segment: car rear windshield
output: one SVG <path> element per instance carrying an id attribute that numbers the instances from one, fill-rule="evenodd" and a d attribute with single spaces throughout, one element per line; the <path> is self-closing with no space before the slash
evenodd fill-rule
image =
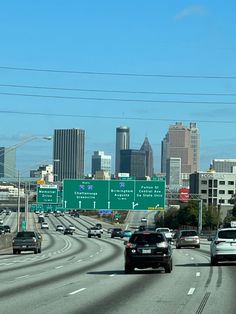
<path id="1" fill-rule="evenodd" d="M 29 238 L 36 237 L 35 233 L 33 232 L 18 232 L 16 236 L 18 239 L 18 237 L 21 238 Z"/>
<path id="2" fill-rule="evenodd" d="M 167 228 L 158 228 L 158 231 L 161 232 L 169 232 L 171 231 Z"/>
<path id="3" fill-rule="evenodd" d="M 185 230 L 187 231 L 182 231 L 181 234 L 181 236 L 187 237 L 190 236 L 197 236 L 197 232 L 195 231 L 191 231 Z"/>
<path id="4" fill-rule="evenodd" d="M 223 230 L 218 232 L 220 233 L 218 234 L 219 238 L 228 239 L 236 239 L 236 230 Z"/>
<path id="5" fill-rule="evenodd" d="M 165 241 L 165 239 L 163 235 L 161 234 L 135 234 L 131 236 L 130 241 L 131 243 L 144 244 L 148 243 L 150 244 L 154 244 L 159 243 Z"/>

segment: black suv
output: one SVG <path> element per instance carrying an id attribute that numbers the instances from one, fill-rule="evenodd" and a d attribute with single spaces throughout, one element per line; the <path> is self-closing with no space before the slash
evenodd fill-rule
<path id="1" fill-rule="evenodd" d="M 170 273 L 172 270 L 172 250 L 171 246 L 168 242 L 163 233 L 156 232 L 150 231 L 138 231 L 133 233 L 128 242 L 126 241 L 123 243 L 126 245 L 125 252 L 125 273 L 129 273 L 133 272 L 135 268 L 143 269 L 152 267 L 150 268 L 157 269 L 155 268 L 163 267 L 166 273 Z"/>
<path id="2" fill-rule="evenodd" d="M 123 230 L 120 228 L 113 228 L 112 232 L 111 233 L 111 238 L 118 237 L 122 238 L 123 236 Z"/>

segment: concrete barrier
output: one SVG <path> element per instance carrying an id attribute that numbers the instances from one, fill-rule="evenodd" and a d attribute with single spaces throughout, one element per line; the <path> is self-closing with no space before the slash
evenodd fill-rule
<path id="1" fill-rule="evenodd" d="M 15 233 L 10 233 L 8 234 L 0 235 L 0 249 L 3 249 L 8 248 L 12 246 L 12 241 L 13 237 L 17 234 Z"/>

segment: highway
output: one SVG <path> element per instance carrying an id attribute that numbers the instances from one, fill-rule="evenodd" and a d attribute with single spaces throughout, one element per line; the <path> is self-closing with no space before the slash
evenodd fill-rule
<path id="1" fill-rule="evenodd" d="M 134 274 L 124 275 L 124 245 L 121 239 L 112 239 L 105 231 L 101 239 L 87 237 L 87 228 L 98 221 L 90 217 L 74 218 L 68 215 L 58 218 L 51 215 L 45 219 L 49 225 L 49 230 L 42 230 L 43 239 L 42 254 L 35 254 L 24 252 L 19 255 L 12 255 L 11 248 L 0 250 L 0 294 L 1 314 L 31 314 L 48 313 L 52 314 L 115 313 L 120 314 L 131 313 L 160 313 L 164 314 L 183 313 L 225 313 L 230 314 L 236 313 L 235 285 L 236 279 L 236 264 L 229 263 L 214 267 L 209 265 L 209 242 L 202 240 L 201 249 L 185 249 L 175 250 L 173 245 L 174 267 L 172 273 L 166 274 L 160 269 L 136 270 Z M 67 226 L 72 223 L 76 228 L 74 235 L 64 235 L 55 231 L 57 223 Z M 4 217 L 4 223 L 15 226 L 16 214 L 12 213 L 9 217 Z M 37 217 L 32 212 L 31 225 Z M 112 225 L 103 223 L 104 230 Z"/>

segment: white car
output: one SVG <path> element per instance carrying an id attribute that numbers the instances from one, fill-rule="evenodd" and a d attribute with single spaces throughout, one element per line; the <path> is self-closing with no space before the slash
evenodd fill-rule
<path id="1" fill-rule="evenodd" d="M 42 222 L 41 225 L 41 229 L 49 229 L 48 223 L 46 222 Z"/>
<path id="2" fill-rule="evenodd" d="M 162 227 L 164 228 L 156 228 L 156 232 L 160 232 L 164 233 L 165 236 L 168 241 L 171 242 L 172 240 L 173 239 L 171 230 L 168 228 Z"/>
<path id="3" fill-rule="evenodd" d="M 68 228 L 74 232 L 75 232 L 76 229 L 75 228 L 73 225 L 69 225 Z"/>
<path id="4" fill-rule="evenodd" d="M 211 261 L 211 265 L 217 265 L 219 261 L 236 261 L 236 228 L 221 228 L 223 229 L 218 229 L 216 235 L 211 239 L 212 241 L 210 247 Z"/>
<path id="5" fill-rule="evenodd" d="M 56 230 L 56 231 L 63 232 L 64 232 L 64 227 L 61 225 L 57 225 Z"/>
<path id="6" fill-rule="evenodd" d="M 0 218 L 0 224 L 3 224 L 4 223 L 2 218 L 1 220 Z"/>

